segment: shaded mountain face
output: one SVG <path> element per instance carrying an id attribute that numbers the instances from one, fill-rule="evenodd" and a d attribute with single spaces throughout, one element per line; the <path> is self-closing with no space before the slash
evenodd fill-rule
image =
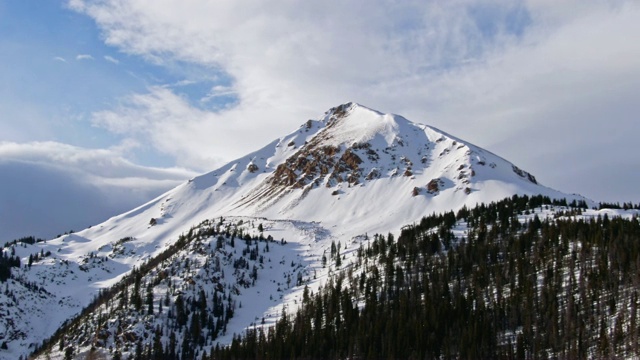
<path id="1" fill-rule="evenodd" d="M 268 323 L 278 317 L 284 305 L 294 311 L 301 298 L 303 285 L 316 290 L 334 276 L 340 265 L 347 267 L 353 254 L 375 234 L 397 233 L 402 226 L 419 221 L 423 216 L 499 200 L 517 194 L 540 194 L 551 198 L 584 199 L 578 196 L 565 194 L 540 185 L 532 175 L 494 154 L 429 126 L 412 122 L 398 115 L 384 114 L 354 103 L 347 103 L 331 109 L 318 118 L 306 121 L 297 130 L 211 172 L 197 177 L 139 207 L 84 230 L 42 243 L 10 244 L 3 249 L 4 254 L 19 257 L 24 267 L 12 269 L 12 277 L 1 294 L 0 340 L 6 343 L 8 350 L 0 350 L 0 359 L 11 359 L 28 353 L 97 297 L 116 296 L 98 307 L 107 313 L 129 294 L 140 292 L 154 307 L 161 301 L 174 311 L 180 294 L 199 295 L 201 287 L 207 304 L 224 295 L 234 316 L 221 318 L 223 331 L 216 324 L 206 341 L 228 344 L 234 335 L 264 317 Z M 106 348 L 119 346 L 114 340 L 134 331 L 135 338 L 150 341 L 148 326 L 166 326 L 155 307 L 153 317 L 137 308 L 119 308 L 120 319 L 102 342 Z M 96 339 L 84 338 L 75 344 L 76 350 Z M 135 287 L 134 269 L 138 269 L 139 288 Z M 89 313 L 102 321 L 107 315 Z M 170 339 L 159 337 L 166 347 Z M 232 244 L 242 236 L 246 237 L 237 245 Z M 180 274 L 189 274 L 190 282 Z M 83 338 L 80 331 L 75 339 Z"/>

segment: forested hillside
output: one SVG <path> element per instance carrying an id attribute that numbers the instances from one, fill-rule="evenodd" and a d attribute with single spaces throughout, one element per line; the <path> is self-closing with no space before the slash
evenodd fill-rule
<path id="1" fill-rule="evenodd" d="M 214 221 L 205 221 L 179 237 L 177 241 L 160 254 L 140 265 L 116 284 L 104 290 L 77 316 L 67 322 L 32 355 L 44 358 L 86 359 L 198 359 L 227 334 L 228 324 L 243 307 L 248 307 L 247 311 L 240 311 L 240 316 L 263 315 L 266 309 L 259 307 L 246 296 L 239 296 L 250 290 L 279 302 L 284 291 L 302 283 L 308 272 L 296 259 L 287 257 L 286 240 L 282 239 L 277 241 L 270 236 L 263 236 L 263 225 L 238 221 L 231 222 L 221 218 Z M 119 241 L 120 245 L 136 240 L 131 238 L 124 238 Z M 93 265 L 91 260 L 86 266 L 88 272 Z M 94 258 L 98 263 L 103 260 Z"/>
<path id="2" fill-rule="evenodd" d="M 638 291 L 640 283 L 640 225 L 636 215 L 626 217 L 586 216 L 582 207 L 567 207 L 543 197 L 514 197 L 504 201 L 424 218 L 419 224 L 406 227 L 396 241 L 390 236 L 377 236 L 365 247 L 359 249 L 356 262 L 315 294 L 306 290 L 302 307 L 295 313 L 284 315 L 274 328 L 257 327 L 234 339 L 230 347 L 215 349 L 210 358 L 470 358 L 627 358 L 640 356 L 638 306 Z"/>

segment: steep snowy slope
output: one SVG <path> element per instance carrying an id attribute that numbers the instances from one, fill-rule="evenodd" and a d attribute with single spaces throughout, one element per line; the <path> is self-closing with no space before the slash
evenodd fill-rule
<path id="1" fill-rule="evenodd" d="M 231 217 L 269 224 L 264 234 L 277 239 L 285 238 L 292 245 L 279 250 L 281 260 L 306 266 L 305 276 L 310 280 L 310 269 L 315 270 L 311 287 L 318 287 L 330 276 L 331 266 L 322 267 L 323 259 L 334 241 L 342 245 L 342 253 L 347 255 L 358 247 L 367 234 L 397 232 L 400 226 L 419 220 L 424 215 L 501 199 L 514 194 L 542 194 L 553 198 L 584 199 L 575 195 L 567 195 L 540 185 L 533 176 L 498 156 L 429 126 L 413 123 L 400 116 L 380 113 L 357 104 L 349 103 L 331 109 L 319 119 L 306 121 L 298 130 L 214 171 L 195 178 L 144 205 L 85 230 L 42 243 L 11 245 L 4 252 L 15 251 L 26 265 L 30 255 L 41 254 L 31 266 L 14 270 L 14 279 L 7 282 L 6 290 L 0 296 L 3 316 L 0 320 L 0 342 L 6 342 L 8 349 L 0 351 L 0 359 L 12 359 L 27 353 L 90 302 L 100 290 L 116 284 L 135 267 L 165 251 L 193 227 L 204 222 Z M 251 308 L 276 314 L 288 300 L 300 295 L 301 288 L 290 287 L 275 304 L 270 298 L 253 299 Z M 258 316 L 246 308 L 236 310 L 236 317 L 229 330 L 218 340 L 229 342 L 232 334 L 245 328 Z M 251 292 L 239 288 L 238 302 L 248 303 Z M 260 283 L 260 292 L 274 294 L 267 283 Z M 273 279 L 283 275 L 268 275 Z"/>
<path id="2" fill-rule="evenodd" d="M 148 237 L 175 235 L 183 229 L 185 221 L 192 223 L 222 215 L 252 216 L 322 222 L 323 226 L 345 236 L 354 236 L 362 233 L 395 230 L 398 225 L 416 220 L 426 214 L 499 199 L 515 194 L 543 194 L 553 198 L 583 199 L 579 196 L 564 194 L 538 184 L 535 177 L 498 156 L 429 126 L 413 123 L 400 116 L 380 113 L 357 104 L 349 103 L 332 109 L 318 120 L 309 120 L 296 131 L 242 158 L 236 160 L 210 173 L 197 177 L 142 207 L 110 220 L 98 227 L 82 232 L 87 238 L 96 239 L 105 236 L 111 238 L 114 230 L 124 234 L 146 232 L 151 217 L 159 223 Z"/>

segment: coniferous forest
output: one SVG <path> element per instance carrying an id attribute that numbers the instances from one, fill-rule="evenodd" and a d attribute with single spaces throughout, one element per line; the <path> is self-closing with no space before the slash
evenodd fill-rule
<path id="1" fill-rule="evenodd" d="M 150 260 L 111 289 L 103 292 L 85 312 L 62 328 L 37 351 L 40 356 L 55 347 L 73 359 L 74 345 L 91 343 L 97 350 L 113 338 L 117 347 L 108 351 L 116 359 L 262 359 L 371 358 L 461 359 L 631 358 L 640 356 L 640 321 L 638 311 L 640 280 L 640 224 L 636 215 L 611 216 L 586 210 L 586 203 L 568 203 L 543 197 L 514 196 L 503 201 L 425 217 L 418 223 L 405 226 L 398 237 L 376 234 L 366 241 L 348 258 L 340 252 L 340 244 L 332 244 L 330 257 L 321 261 L 336 270 L 324 286 L 311 292 L 298 272 L 297 284 L 304 287 L 301 304 L 293 309 L 283 308 L 281 318 L 272 326 L 255 323 L 248 331 L 234 336 L 230 346 L 216 345 L 216 338 L 223 333 L 237 305 L 231 285 L 203 293 L 187 282 L 179 286 L 168 275 L 180 275 L 198 267 L 207 274 L 218 276 L 221 262 L 233 262 L 234 275 L 244 287 L 251 287 L 258 275 L 256 265 L 269 261 L 269 246 L 278 246 L 274 239 L 244 237 L 225 221 L 207 222 L 189 232 L 157 258 Z M 120 330 L 135 317 L 143 319 L 145 337 Z M 202 253 L 202 264 L 186 263 L 180 252 Z M 159 301 L 153 301 L 152 290 L 159 286 L 167 294 Z M 241 265 L 231 255 L 235 250 L 234 238 L 242 252 Z M 168 264 L 163 271 L 154 270 L 159 263 Z M 155 326 L 154 319 L 165 319 Z"/>
<path id="2" fill-rule="evenodd" d="M 284 315 L 274 328 L 256 328 L 234 339 L 230 347 L 215 349 L 209 357 L 217 359 L 258 358 L 264 359 L 304 358 L 502 358 L 507 359 L 640 357 L 639 339 L 638 292 L 640 281 L 640 225 L 637 218 L 628 219 L 603 217 L 582 218 L 582 208 L 566 208 L 552 218 L 538 216 L 533 209 L 541 212 L 553 202 L 546 197 L 515 197 L 500 202 L 424 218 L 421 223 L 406 227 L 396 241 L 392 236 L 375 236 L 370 245 L 359 249 L 355 264 L 319 291 L 312 293 L 305 289 L 303 304 L 297 312 Z M 465 237 L 457 237 L 454 230 L 463 225 Z"/>

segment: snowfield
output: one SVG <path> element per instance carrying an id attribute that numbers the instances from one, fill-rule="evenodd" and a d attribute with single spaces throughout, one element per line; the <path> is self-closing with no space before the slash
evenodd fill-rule
<path id="1" fill-rule="evenodd" d="M 234 315 L 216 341 L 224 346 L 247 327 L 273 324 L 283 311 L 294 312 L 305 285 L 315 290 L 339 270 L 347 268 L 356 250 L 374 234 L 398 233 L 401 227 L 420 220 L 423 216 L 499 200 L 517 194 L 541 194 L 553 198 L 584 201 L 582 196 L 565 194 L 539 184 L 535 177 L 496 155 L 432 127 L 412 122 L 398 115 L 382 114 L 353 102 L 331 109 L 318 119 L 308 121 L 295 131 L 262 148 L 209 173 L 196 177 L 144 205 L 85 230 L 36 244 L 17 244 L 3 248 L 5 253 L 15 252 L 21 259 L 22 267 L 12 269 L 12 277 L 0 290 L 0 343 L 6 344 L 7 349 L 0 349 L 0 359 L 15 359 L 29 354 L 65 322 L 75 316 L 105 289 L 116 284 L 145 262 L 161 254 L 191 230 L 204 222 L 219 223 L 252 236 L 272 237 L 274 241 L 265 253 L 265 243 L 258 242 L 258 251 L 269 258 L 260 263 L 252 260 L 251 266 L 261 266 L 255 283 L 247 287 L 236 287 Z M 208 297 L 216 283 L 230 291 L 238 281 L 231 261 L 239 257 L 244 245 L 229 246 L 227 236 L 223 247 L 216 247 L 217 236 L 203 238 L 200 245 L 181 252 L 163 265 L 163 269 L 176 268 L 170 288 L 162 283 L 153 290 L 154 307 L 169 293 L 173 302 L 178 288 L 185 294 L 202 286 Z M 345 260 L 341 266 L 323 260 L 333 243 L 338 246 Z M 207 261 L 217 258 L 223 263 L 203 274 Z M 632 216 L 632 212 L 608 210 L 608 216 Z M 598 216 L 606 211 L 587 210 L 582 216 Z M 539 212 L 538 216 L 554 216 L 557 209 Z M 62 352 L 49 354 L 51 359 L 62 358 Z M 201 278 L 192 287 L 187 282 L 197 276 Z M 216 271 L 224 274 L 215 275 L 218 283 L 209 281 Z M 464 230 L 460 225 L 455 236 L 463 236 Z M 106 346 L 113 345 L 114 339 L 108 337 Z M 76 350 L 88 351 L 90 344 Z M 189 258 L 189 270 L 182 264 Z"/>

